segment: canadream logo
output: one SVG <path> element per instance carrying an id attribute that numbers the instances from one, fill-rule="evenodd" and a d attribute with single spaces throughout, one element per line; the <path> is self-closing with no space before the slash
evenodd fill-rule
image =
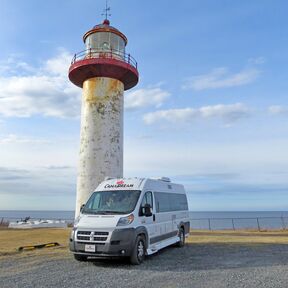
<path id="1" fill-rule="evenodd" d="M 134 184 L 125 184 L 123 180 L 120 180 L 115 183 L 117 184 L 107 184 L 103 187 L 106 188 L 130 188 L 134 186 Z"/>

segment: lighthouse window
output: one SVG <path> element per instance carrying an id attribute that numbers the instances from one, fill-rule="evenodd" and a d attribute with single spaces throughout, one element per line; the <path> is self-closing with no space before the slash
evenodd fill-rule
<path id="1" fill-rule="evenodd" d="M 86 39 L 85 43 L 86 45 L 86 49 L 97 49 L 97 44 L 99 41 L 99 40 L 96 33 L 89 35 Z"/>
<path id="2" fill-rule="evenodd" d="M 110 46 L 109 35 L 111 33 L 103 32 L 97 32 L 99 33 L 94 33 L 97 34 L 96 49 L 98 48 L 102 49 L 104 48 L 103 45 L 105 43 L 107 43 L 107 44 L 105 44 L 107 48 L 107 45 L 108 44 Z M 110 47 L 108 48 L 110 49 Z"/>
<path id="3" fill-rule="evenodd" d="M 86 48 L 87 49 L 89 49 L 91 47 L 90 44 L 90 37 L 87 37 L 85 42 Z"/>
<path id="4" fill-rule="evenodd" d="M 116 35 L 111 33 L 111 48 L 116 51 L 118 51 L 118 40 L 119 36 Z"/>
<path id="5" fill-rule="evenodd" d="M 102 44 L 102 49 L 105 50 L 109 50 L 110 48 L 110 47 L 109 43 L 105 42 L 103 43 Z"/>
<path id="6" fill-rule="evenodd" d="M 114 55 L 117 55 L 117 57 L 123 58 L 124 54 L 124 45 L 125 47 L 124 41 L 121 37 L 115 34 L 111 34 L 111 48 L 113 49 L 114 53 Z"/>
<path id="7" fill-rule="evenodd" d="M 125 51 L 125 43 L 123 39 L 119 37 L 119 52 L 120 50 L 123 54 Z"/>
<path id="8" fill-rule="evenodd" d="M 94 54 L 94 57 L 97 57 L 96 53 L 103 51 L 113 50 L 113 53 L 114 57 L 122 59 L 124 58 L 125 48 L 125 41 L 118 35 L 113 33 L 107 32 L 97 32 L 99 33 L 94 33 L 88 36 L 85 41 L 86 47 L 87 50 L 92 49 Z"/>

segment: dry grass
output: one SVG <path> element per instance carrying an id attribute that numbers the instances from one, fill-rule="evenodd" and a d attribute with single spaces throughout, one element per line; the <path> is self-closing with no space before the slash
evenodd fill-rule
<path id="1" fill-rule="evenodd" d="M 244 244 L 288 244 L 288 231 L 264 231 L 258 232 L 260 231 L 239 230 L 235 231 L 225 230 L 217 231 L 195 230 L 191 230 L 189 238 L 187 240 L 188 243 L 202 244 L 207 243 L 231 244 L 235 243 Z"/>
<path id="2" fill-rule="evenodd" d="M 44 248 L 40 250 L 34 250 L 30 252 L 23 252 L 18 254 L 43 253 L 51 253 L 51 251 L 59 251 L 67 250 L 70 232 L 72 230 L 68 228 L 39 228 L 35 229 L 0 229 L 0 257 L 3 256 L 10 255 L 18 253 L 18 248 L 22 246 L 26 246 L 42 244 L 52 242 L 58 242 L 61 246 L 57 248 Z M 65 249 L 60 249 L 62 247 L 67 248 Z"/>

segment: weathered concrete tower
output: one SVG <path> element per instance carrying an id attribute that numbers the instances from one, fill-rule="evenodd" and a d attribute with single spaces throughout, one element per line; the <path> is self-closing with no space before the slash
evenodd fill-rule
<path id="1" fill-rule="evenodd" d="M 95 26 L 82 36 L 87 49 L 74 55 L 69 71 L 69 78 L 71 82 L 78 86 L 83 88 L 81 118 L 80 153 L 77 184 L 76 211 L 76 217 L 79 213 L 81 205 L 85 203 L 93 191 L 106 176 L 117 177 L 123 177 L 123 92 L 135 86 L 138 81 L 138 77 L 137 64 L 133 57 L 125 52 L 125 47 L 127 43 L 127 37 L 117 29 L 111 26 L 109 20 L 105 19 L 103 23 Z"/>

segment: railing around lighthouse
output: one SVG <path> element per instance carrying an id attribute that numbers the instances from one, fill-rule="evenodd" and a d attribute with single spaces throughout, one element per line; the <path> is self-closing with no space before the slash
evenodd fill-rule
<path id="1" fill-rule="evenodd" d="M 73 59 L 72 57 L 71 65 L 78 61 L 82 60 L 99 58 L 110 59 L 114 59 L 122 61 L 132 66 L 137 69 L 137 63 L 135 59 L 129 54 L 126 53 L 122 51 L 110 49 L 111 50 L 98 49 L 94 49 L 90 48 L 82 51 L 74 55 Z"/>

